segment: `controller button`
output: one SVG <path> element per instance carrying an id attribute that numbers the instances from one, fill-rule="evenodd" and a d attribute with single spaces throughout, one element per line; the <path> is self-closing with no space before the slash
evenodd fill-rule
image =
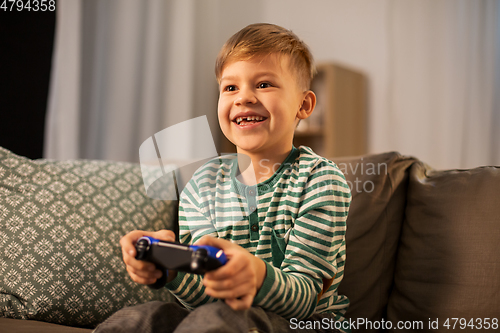
<path id="1" fill-rule="evenodd" d="M 195 256 L 206 256 L 208 253 L 206 249 L 204 248 L 198 248 L 195 252 Z"/>

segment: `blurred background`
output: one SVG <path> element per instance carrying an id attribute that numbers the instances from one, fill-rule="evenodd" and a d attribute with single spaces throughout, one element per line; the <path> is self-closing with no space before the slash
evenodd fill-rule
<path id="1" fill-rule="evenodd" d="M 202 115 L 207 116 L 214 139 L 220 150 L 222 142 L 216 116 L 218 91 L 214 73 L 215 58 L 221 46 L 233 34 L 250 23 L 269 22 L 289 28 L 309 45 L 318 63 L 338 64 L 365 77 L 365 123 L 359 125 L 366 140 L 365 154 L 392 151 L 415 156 L 437 169 L 463 168 L 500 164 L 500 4 L 498 0 L 253 0 L 58 0 L 54 12 L 17 12 L 0 9 L 0 145 L 18 154 L 32 158 L 75 159 L 82 158 L 137 162 L 139 146 L 152 135 L 165 128 Z"/>

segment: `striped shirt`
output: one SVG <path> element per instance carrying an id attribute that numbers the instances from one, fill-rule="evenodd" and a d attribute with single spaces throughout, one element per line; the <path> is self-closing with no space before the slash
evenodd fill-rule
<path id="1" fill-rule="evenodd" d="M 264 282 L 254 299 L 254 305 L 287 318 L 305 319 L 316 313 L 333 313 L 337 321 L 344 320 L 343 316 L 349 304 L 348 298 L 337 294 L 337 289 L 343 277 L 345 258 L 345 243 L 346 221 L 351 198 L 349 187 L 340 169 L 332 162 L 315 154 L 309 147 L 294 148 L 272 177 L 254 186 L 244 185 L 236 179 L 237 158 L 229 156 L 213 159 L 196 172 L 181 194 L 179 213 L 180 242 L 186 244 L 192 244 L 205 235 L 209 235 L 229 240 L 241 246 L 264 261 L 267 270 Z M 201 276 L 183 273 L 179 273 L 167 286 L 188 309 L 216 300 L 205 294 Z"/>

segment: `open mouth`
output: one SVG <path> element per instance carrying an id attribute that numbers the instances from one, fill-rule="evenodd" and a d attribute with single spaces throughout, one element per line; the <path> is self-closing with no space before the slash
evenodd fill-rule
<path id="1" fill-rule="evenodd" d="M 263 121 L 267 119 L 266 117 L 258 116 L 249 116 L 247 117 L 238 117 L 233 120 L 237 125 L 248 125 Z"/>

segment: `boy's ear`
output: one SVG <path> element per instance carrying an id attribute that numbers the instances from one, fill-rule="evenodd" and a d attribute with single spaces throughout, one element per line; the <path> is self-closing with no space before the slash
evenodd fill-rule
<path id="1" fill-rule="evenodd" d="M 297 113 L 297 118 L 300 119 L 305 119 L 309 117 L 312 113 L 315 107 L 316 103 L 316 96 L 313 91 L 309 90 L 310 91 L 305 92 L 304 99 L 303 97 L 302 104 L 298 112 Z"/>

